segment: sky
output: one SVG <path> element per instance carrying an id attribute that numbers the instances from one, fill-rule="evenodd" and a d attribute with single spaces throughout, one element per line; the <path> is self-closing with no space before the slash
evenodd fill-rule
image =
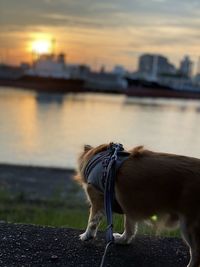
<path id="1" fill-rule="evenodd" d="M 58 53 L 62 52 L 66 53 L 67 62 L 74 63 L 89 64 L 92 68 L 97 69 L 104 65 L 107 69 L 111 69 L 116 65 L 122 65 L 131 71 L 137 70 L 138 56 L 144 53 L 157 53 L 162 54 L 168 57 L 170 61 L 178 66 L 180 61 L 184 55 L 189 55 L 196 64 L 200 54 L 200 0 L 104 0 L 0 0 L 0 61 L 12 64 L 18 64 L 23 61 L 31 62 L 32 58 L 31 47 L 31 43 L 38 39 L 55 39 L 55 52 Z"/>

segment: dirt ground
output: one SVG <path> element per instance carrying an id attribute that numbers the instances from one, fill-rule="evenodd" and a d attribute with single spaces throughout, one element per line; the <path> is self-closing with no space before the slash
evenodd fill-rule
<path id="1" fill-rule="evenodd" d="M 95 267 L 100 265 L 101 258 L 105 247 L 105 241 L 103 233 L 98 234 L 97 240 L 89 241 L 85 243 L 80 241 L 78 236 L 82 231 L 72 229 L 62 228 L 40 227 L 31 225 L 27 225 L 0 223 L 0 266 L 17 267 L 39 266 L 52 267 L 60 266 L 67 267 L 75 267 L 79 266 L 86 267 Z M 131 266 L 136 267 L 182 267 L 186 266 L 189 260 L 189 255 L 188 250 L 182 240 L 175 238 L 167 238 L 140 236 L 135 239 L 132 245 L 126 246 L 113 245 L 110 249 L 107 256 L 106 266 L 118 267 L 123 266 L 127 267 Z"/>

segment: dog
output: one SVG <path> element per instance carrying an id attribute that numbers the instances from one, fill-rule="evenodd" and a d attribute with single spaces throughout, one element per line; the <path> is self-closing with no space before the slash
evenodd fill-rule
<path id="1" fill-rule="evenodd" d="M 167 225 L 173 225 L 179 222 L 182 236 L 190 250 L 190 261 L 187 267 L 200 267 L 200 159 L 172 154 L 154 152 L 146 149 L 142 146 L 138 146 L 128 151 L 129 155 L 122 163 L 117 172 L 115 179 L 115 197 L 123 212 L 124 216 L 124 230 L 122 234 L 116 233 L 113 234 L 115 243 L 122 244 L 130 244 L 133 240 L 137 231 L 137 223 L 147 219 L 153 215 L 164 216 L 167 218 Z M 105 151 L 109 148 L 109 144 L 104 144 L 94 148 L 88 145 L 86 145 L 78 160 L 78 170 L 75 178 L 83 187 L 91 205 L 89 218 L 87 227 L 85 232 L 80 235 L 80 239 L 84 241 L 95 238 L 101 220 L 104 215 L 104 193 L 88 181 L 85 172 L 86 167 L 93 157 Z"/>

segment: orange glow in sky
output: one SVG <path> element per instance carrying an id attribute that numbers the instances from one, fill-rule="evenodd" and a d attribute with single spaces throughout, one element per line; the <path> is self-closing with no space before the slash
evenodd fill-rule
<path id="1" fill-rule="evenodd" d="M 52 45 L 51 41 L 47 40 L 39 40 L 41 39 L 33 41 L 31 45 L 32 51 L 33 53 L 40 54 L 46 54 L 52 52 Z"/>
<path id="2" fill-rule="evenodd" d="M 146 53 L 154 53 L 161 54 L 169 58 L 170 62 L 178 66 L 184 55 L 189 55 L 193 61 L 197 61 L 200 55 L 199 38 L 200 18 L 199 20 L 200 1 L 196 0 L 153 0 L 133 1 L 125 0 L 121 1 L 111 0 L 104 1 L 94 0 L 93 1 L 87 0 L 76 1 L 66 0 L 38 0 L 32 1 L 22 0 L 18 1 L 14 0 L 0 0 L 0 62 L 6 62 L 12 64 L 18 64 L 22 61 L 32 62 L 32 53 L 40 54 L 49 52 L 62 53 L 66 54 L 68 63 L 82 64 L 86 64 L 96 69 L 100 69 L 103 64 L 107 69 L 111 69 L 116 65 L 122 65 L 130 70 L 136 70 L 138 66 L 138 59 L 141 54 Z M 57 40 L 55 44 L 50 41 L 53 39 Z"/>

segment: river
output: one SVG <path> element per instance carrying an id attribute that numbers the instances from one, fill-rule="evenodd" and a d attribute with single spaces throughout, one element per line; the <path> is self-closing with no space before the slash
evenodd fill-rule
<path id="1" fill-rule="evenodd" d="M 140 98 L 128 98 L 122 95 L 90 94 L 79 94 L 57 95 L 39 94 L 32 91 L 0 87 L 0 163 L 9 163 L 25 165 L 51 166 L 73 168 L 76 166 L 76 160 L 84 144 L 96 145 L 113 141 L 123 143 L 124 147 L 129 149 L 137 145 L 143 145 L 149 149 L 186 155 L 200 158 L 200 101 L 194 100 L 184 100 Z"/>

